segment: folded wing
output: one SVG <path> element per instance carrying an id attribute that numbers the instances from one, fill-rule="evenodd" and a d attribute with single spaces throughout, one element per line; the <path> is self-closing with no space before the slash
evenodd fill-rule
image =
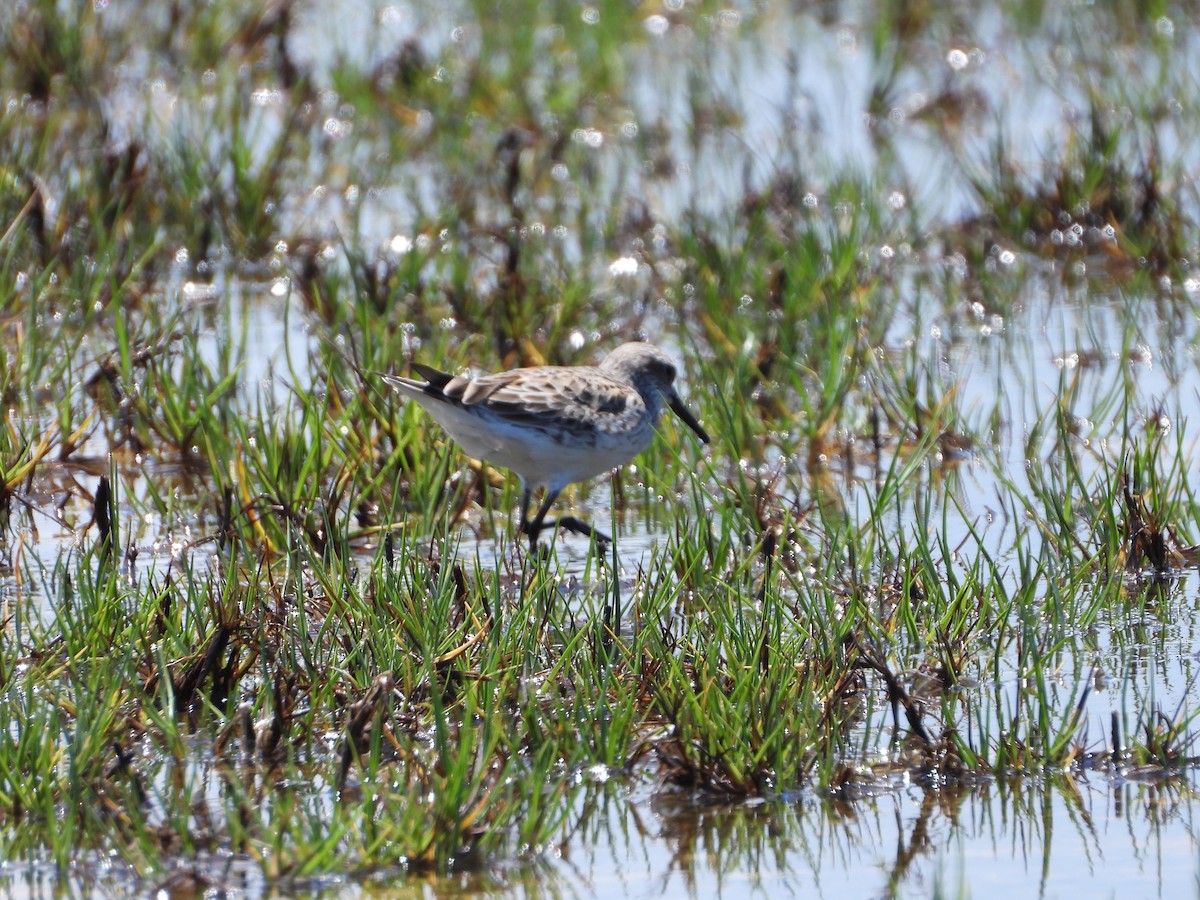
<path id="1" fill-rule="evenodd" d="M 637 393 L 593 370 L 582 378 L 579 371 L 552 367 L 522 369 L 475 378 L 455 376 L 421 365 L 414 365 L 414 369 L 429 382 L 425 392 L 464 407 L 481 407 L 500 419 L 513 423 L 552 431 L 566 429 L 576 432 L 596 431 L 607 433 L 618 431 L 632 422 L 640 422 L 644 405 Z"/>

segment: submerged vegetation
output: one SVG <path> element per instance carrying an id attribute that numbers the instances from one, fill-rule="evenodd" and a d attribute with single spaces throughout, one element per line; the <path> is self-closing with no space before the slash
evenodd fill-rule
<path id="1" fill-rule="evenodd" d="M 1027 25 L 962 21 L 956 8 L 868 6 L 837 23 L 758 7 L 525 4 L 328 10 L 301 2 L 113 5 L 22 0 L 0 13 L 0 397 L 0 592 L 0 856 L 82 875 L 121 859 L 122 874 L 168 890 L 481 872 L 543 861 L 595 829 L 606 785 L 622 784 L 665 805 L 777 801 L 780 822 L 814 797 L 841 813 L 900 784 L 915 784 L 949 805 L 990 790 L 1023 809 L 1028 779 L 1137 778 L 1190 798 L 1200 707 L 1192 633 L 1200 508 L 1191 477 L 1197 331 L 1196 69 L 1198 32 L 1109 3 L 1057 12 L 1022 7 Z M 681 387 L 715 441 L 701 453 L 673 423 L 636 463 L 573 493 L 614 544 L 606 550 L 561 534 L 546 557 L 528 554 L 513 525 L 517 485 L 458 452 L 425 414 L 361 372 L 586 362 L 641 336 L 680 359 Z M 1002 75 L 996 57 L 1019 62 L 1063 40 L 1050 71 Z M 1023 112 L 1053 93 L 1061 118 L 1040 118 L 1048 143 Z M 1113 32 L 1136 72 L 1081 37 Z M 886 889 L 899 892 L 908 862 L 895 861 Z M 853 83 L 853 122 L 836 119 Z M 774 45 L 784 32 L 811 55 Z"/>

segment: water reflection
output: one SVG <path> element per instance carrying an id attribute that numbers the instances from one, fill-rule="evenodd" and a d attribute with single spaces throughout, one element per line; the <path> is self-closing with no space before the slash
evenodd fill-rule
<path id="1" fill-rule="evenodd" d="M 1152 782 L 1064 776 L 1000 779 L 973 788 L 927 789 L 910 784 L 860 797 L 823 796 L 807 791 L 793 797 L 742 805 L 710 805 L 687 796 L 627 797 L 621 785 L 594 786 L 584 803 L 587 812 L 555 866 L 589 892 L 605 896 L 617 891 L 634 897 L 869 896 L 926 897 L 938 887 L 953 895 L 961 886 L 974 897 L 1061 896 L 1069 892 L 1139 896 L 1171 895 L 1195 879 L 1197 846 L 1192 810 L 1196 798 L 1193 774 Z"/>

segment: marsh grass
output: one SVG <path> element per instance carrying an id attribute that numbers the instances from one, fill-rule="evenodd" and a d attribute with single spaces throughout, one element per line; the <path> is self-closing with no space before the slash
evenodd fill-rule
<path id="1" fill-rule="evenodd" d="M 1027 781 L 1088 771 L 1152 773 L 1166 784 L 1195 765 L 1195 671 L 1173 639 L 1146 633 L 1185 614 L 1198 525 L 1182 375 L 1153 397 L 1139 384 L 1139 347 L 1178 325 L 1163 300 L 1194 301 L 1144 274 L 1183 276 L 1195 237 L 1194 198 L 1171 198 L 1176 165 L 1152 152 L 1162 117 L 1144 116 L 1133 132 L 1096 97 L 1059 159 L 1030 176 L 998 138 L 991 156 L 961 159 L 984 211 L 931 233 L 896 202 L 887 146 L 874 176 L 779 170 L 718 215 L 706 207 L 660 221 L 643 200 L 676 154 L 709 152 L 712 124 L 741 118 L 703 65 L 688 75 L 686 136 L 637 117 L 632 60 L 653 44 L 646 25 L 615 4 L 506 17 L 466 6 L 469 27 L 443 47 L 414 36 L 391 55 L 314 64 L 295 53 L 295 4 L 262 10 L 233 0 L 147 18 L 139 41 L 85 4 L 24 3 L 0 70 L 17 92 L 0 123 L 0 398 L 0 501 L 5 558 L 0 678 L 0 846 L 6 859 L 49 860 L 63 873 L 114 856 L 147 880 L 230 853 L 268 882 L 296 886 L 322 876 L 486 871 L 499 860 L 534 859 L 596 829 L 596 786 L 616 781 L 680 806 L 809 795 L 845 805 L 900 778 L 950 791 L 996 790 L 1021 807 Z M 605 515 L 618 541 L 606 556 L 563 534 L 539 557 L 513 538 L 513 479 L 466 459 L 417 406 L 404 404 L 374 376 L 417 360 L 449 370 L 592 361 L 606 347 L 640 334 L 676 352 L 687 399 L 716 439 L 703 450 L 674 422 L 635 464 L 563 497 Z M 1049 389 L 1033 366 L 994 355 L 1012 378 L 981 396 L 952 361 L 988 321 L 1018 330 L 1023 292 L 1055 280 L 1062 260 L 1106 264 L 1107 281 L 1077 275 L 1078 294 L 1117 324 L 1116 362 L 1063 365 Z M 175 71 L 176 120 L 113 123 L 99 100 L 123 90 L 114 59 L 136 51 Z M 877 18 L 877 103 L 884 104 L 938 13 Z M 709 48 L 761 27 L 700 3 L 663 18 Z M 262 307 L 277 309 L 275 337 L 307 328 L 305 351 L 260 346 L 250 319 Z M 998 243 L 1025 246 L 1018 264 L 998 269 Z M 1100 243 L 1056 241 L 1077 223 Z M 348 122 L 364 150 L 331 135 Z M 929 247 L 971 243 L 957 258 Z"/>

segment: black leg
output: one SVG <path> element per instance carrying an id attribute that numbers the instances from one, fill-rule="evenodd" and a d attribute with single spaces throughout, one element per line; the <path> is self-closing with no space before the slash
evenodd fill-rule
<path id="1" fill-rule="evenodd" d="M 580 535 L 595 539 L 600 544 L 611 543 L 611 538 L 574 516 L 566 516 L 548 520 L 546 517 L 551 507 L 559 495 L 558 491 L 547 491 L 532 522 L 528 518 L 528 510 L 532 492 L 526 487 L 522 501 L 521 531 L 528 536 L 530 543 L 530 553 L 535 552 L 540 533 L 546 529 L 561 528 Z"/>
<path id="2" fill-rule="evenodd" d="M 555 520 L 546 521 L 546 516 L 551 506 L 558 497 L 560 492 L 547 489 L 533 521 L 528 521 L 527 514 L 528 498 L 530 494 L 527 488 L 522 518 L 522 531 L 528 535 L 530 543 L 530 551 L 535 552 L 539 535 L 544 528 L 552 528 L 557 524 Z"/>
<path id="3" fill-rule="evenodd" d="M 532 489 L 527 485 L 523 485 L 523 490 L 521 504 L 521 508 L 520 529 L 522 533 L 527 532 L 529 523 L 528 512 L 532 497 Z"/>

